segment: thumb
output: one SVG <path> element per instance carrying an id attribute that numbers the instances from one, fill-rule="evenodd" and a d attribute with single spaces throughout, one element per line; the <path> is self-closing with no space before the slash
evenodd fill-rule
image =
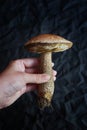
<path id="1" fill-rule="evenodd" d="M 24 75 L 24 79 L 25 83 L 33 83 L 38 84 L 47 82 L 50 78 L 51 77 L 47 74 L 32 74 L 24 73 L 23 77 Z"/>

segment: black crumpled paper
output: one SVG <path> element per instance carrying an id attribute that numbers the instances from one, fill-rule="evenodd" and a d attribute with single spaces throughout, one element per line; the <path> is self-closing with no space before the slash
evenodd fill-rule
<path id="1" fill-rule="evenodd" d="M 52 108 L 46 108 L 42 111 L 38 108 L 37 101 L 37 96 L 36 92 L 32 92 L 25 94 L 21 97 L 13 104 L 7 108 L 0 110 L 0 130 L 54 130 L 87 130 L 87 68 L 87 11 L 87 0 L 21 0 L 16 1 L 11 0 L 1 1 L 0 2 L 0 71 L 3 71 L 12 59 L 13 60 L 26 57 L 37 57 L 37 54 L 28 53 L 23 47 L 23 46 L 30 38 L 39 34 L 46 33 L 51 33 L 59 35 L 73 42 L 73 47 L 65 52 L 59 53 L 53 53 L 53 61 L 55 64 L 54 69 L 56 69 L 58 73 L 57 75 L 57 79 L 55 82 L 55 90 L 54 95 L 52 101 Z"/>

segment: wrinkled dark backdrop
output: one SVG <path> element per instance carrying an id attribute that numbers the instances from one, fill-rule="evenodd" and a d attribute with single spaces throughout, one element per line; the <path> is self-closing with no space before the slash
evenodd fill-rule
<path id="1" fill-rule="evenodd" d="M 40 111 L 37 105 L 37 96 L 35 92 L 25 94 L 11 106 L 7 108 L 0 110 L 0 130 L 58 130 L 87 130 L 87 68 L 87 38 L 87 0 L 13 0 L 0 0 L 0 71 L 3 71 L 10 61 L 16 59 L 27 57 L 35 57 L 38 55 L 29 53 L 23 49 L 23 46 L 26 41 L 33 36 L 43 33 L 51 33 L 60 35 L 67 39 L 72 41 L 74 44 L 71 49 L 64 52 L 60 53 L 53 54 L 53 61 L 55 64 L 54 68 L 58 71 L 57 79 L 55 83 L 55 91 L 52 102 L 53 109 L 47 107 L 44 111 Z"/>

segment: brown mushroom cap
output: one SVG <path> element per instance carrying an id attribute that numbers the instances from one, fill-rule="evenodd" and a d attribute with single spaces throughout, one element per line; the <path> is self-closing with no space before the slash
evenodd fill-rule
<path id="1" fill-rule="evenodd" d="M 45 52 L 60 52 L 68 49 L 71 48 L 73 43 L 57 35 L 51 34 L 43 34 L 36 36 L 32 38 L 25 44 L 25 49 L 26 47 L 29 51 L 34 52 L 42 53 Z"/>

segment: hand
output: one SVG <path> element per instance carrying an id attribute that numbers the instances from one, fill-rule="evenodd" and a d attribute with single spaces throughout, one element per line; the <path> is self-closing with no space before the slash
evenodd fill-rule
<path id="1" fill-rule="evenodd" d="M 38 71 L 39 65 L 39 60 L 34 58 L 32 59 L 22 59 L 16 60 L 10 63 L 6 69 L 0 74 L 0 108 L 3 108 L 8 106 L 15 102 L 21 95 L 27 92 L 35 89 L 36 87 L 37 89 L 37 85 L 41 83 L 47 82 L 50 78 L 50 76 L 46 74 L 39 74 L 39 69 Z M 54 79 L 55 81 L 56 77 L 55 77 L 56 75 L 56 71 L 53 71 Z"/>

